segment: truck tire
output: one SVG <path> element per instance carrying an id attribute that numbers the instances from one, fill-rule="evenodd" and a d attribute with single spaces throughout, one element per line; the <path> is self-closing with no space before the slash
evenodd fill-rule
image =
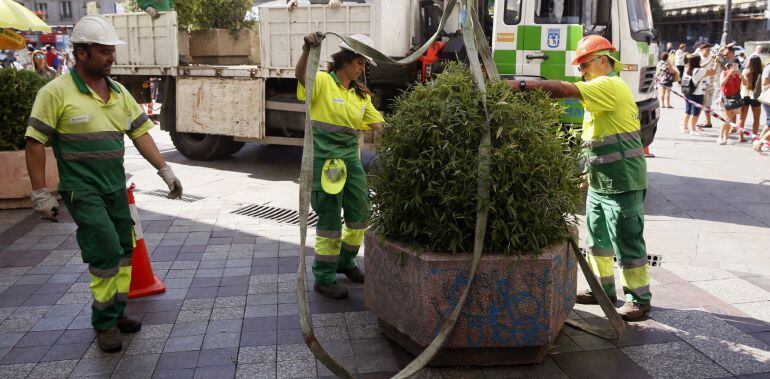
<path id="1" fill-rule="evenodd" d="M 189 159 L 206 161 L 224 158 L 237 152 L 243 147 L 244 143 L 234 141 L 233 137 L 193 133 L 186 133 L 173 131 L 169 134 L 174 145 L 181 154 Z"/>

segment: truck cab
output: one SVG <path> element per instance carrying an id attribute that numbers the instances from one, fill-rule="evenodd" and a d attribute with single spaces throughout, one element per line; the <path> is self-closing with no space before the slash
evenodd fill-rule
<path id="1" fill-rule="evenodd" d="M 510 79 L 516 78 L 558 80 L 576 82 L 582 80 L 576 66 L 571 65 L 578 42 L 586 34 L 599 34 L 610 40 L 618 50 L 615 55 L 626 67 L 619 75 L 629 85 L 639 108 L 639 115 L 643 132 L 651 140 L 654 135 L 659 117 L 659 107 L 654 86 L 654 81 L 658 52 L 648 0 L 498 0 L 494 4 L 492 45 L 494 60 L 501 75 Z M 567 109 L 562 120 L 565 124 L 581 125 L 584 111 L 578 100 L 563 100 Z"/>

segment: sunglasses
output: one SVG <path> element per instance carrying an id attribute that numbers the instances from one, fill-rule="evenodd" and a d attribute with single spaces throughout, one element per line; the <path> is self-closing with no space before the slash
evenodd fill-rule
<path id="1" fill-rule="evenodd" d="M 601 58 L 603 56 L 598 56 L 593 59 L 589 61 L 579 64 L 578 69 L 581 72 L 585 70 L 591 63 Z"/>

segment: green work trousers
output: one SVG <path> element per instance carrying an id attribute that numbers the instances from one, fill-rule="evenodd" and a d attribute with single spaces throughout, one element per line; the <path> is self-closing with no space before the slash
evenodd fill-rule
<path id="1" fill-rule="evenodd" d="M 94 298 L 92 305 L 92 326 L 98 330 L 106 330 L 115 326 L 118 318 L 122 316 L 126 306 L 131 276 L 132 255 L 134 246 L 133 229 L 126 190 L 122 189 L 111 193 L 102 193 L 90 190 L 60 192 L 65 204 L 77 226 L 76 236 L 81 252 L 83 262 L 88 264 L 91 280 L 89 287 Z"/>
<path id="2" fill-rule="evenodd" d="M 320 179 L 325 159 L 317 157 L 314 161 L 313 184 L 313 190 L 311 194 L 311 205 L 317 216 L 315 255 L 312 269 L 317 283 L 322 284 L 336 283 L 336 272 L 343 270 L 351 269 L 356 267 L 355 259 L 363 239 L 369 214 L 368 195 L 368 185 L 363 167 L 359 159 L 343 159 L 347 169 L 347 178 L 343 189 L 339 194 L 331 195 L 321 190 Z M 340 211 L 344 211 L 345 224 L 343 228 Z"/>
<path id="3" fill-rule="evenodd" d="M 646 190 L 629 191 L 617 194 L 602 194 L 589 189 L 586 205 L 586 215 L 587 233 L 586 242 L 588 249 L 587 259 L 593 272 L 598 278 L 609 297 L 616 297 L 614 277 L 614 258 L 616 256 L 622 273 L 622 282 L 627 301 L 642 304 L 650 303 L 651 298 L 646 247 L 643 235 L 644 225 L 644 212 L 643 203 Z"/>

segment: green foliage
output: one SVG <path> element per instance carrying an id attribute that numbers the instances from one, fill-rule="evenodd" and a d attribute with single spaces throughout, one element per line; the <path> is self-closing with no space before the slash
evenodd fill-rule
<path id="1" fill-rule="evenodd" d="M 13 68 L 2 68 L 0 72 L 0 93 L 4 94 L 0 99 L 0 151 L 11 151 L 23 149 L 25 145 L 25 137 L 26 125 L 38 90 L 51 79 L 42 77 L 33 71 L 23 70 L 18 71 Z"/>
<path id="2" fill-rule="evenodd" d="M 388 238 L 429 248 L 433 251 L 468 252 L 472 250 L 476 215 L 478 152 L 481 126 L 485 120 L 480 95 L 468 69 L 461 65 L 451 65 L 432 82 L 416 86 L 396 100 L 396 111 L 388 120 L 389 126 L 383 129 L 382 143 L 378 149 L 381 161 L 371 181 L 374 228 Z M 538 252 L 541 248 L 565 239 L 567 227 L 577 223 L 574 214 L 580 201 L 577 150 L 570 147 L 558 123 L 564 108 L 541 91 L 513 93 L 505 82 L 487 83 L 487 96 L 492 138 L 491 159 L 490 205 L 485 250 L 489 252 Z"/>
<path id="3" fill-rule="evenodd" d="M 253 0 L 185 0 L 183 1 L 175 1 L 173 5 L 174 9 L 177 13 L 178 28 L 191 31 L 196 30 L 227 29 L 233 32 L 245 28 L 252 28 L 255 22 L 245 20 L 247 14 L 253 5 Z M 133 3 L 136 4 L 136 0 L 129 0 Z M 139 8 L 137 4 L 135 8 Z"/>

